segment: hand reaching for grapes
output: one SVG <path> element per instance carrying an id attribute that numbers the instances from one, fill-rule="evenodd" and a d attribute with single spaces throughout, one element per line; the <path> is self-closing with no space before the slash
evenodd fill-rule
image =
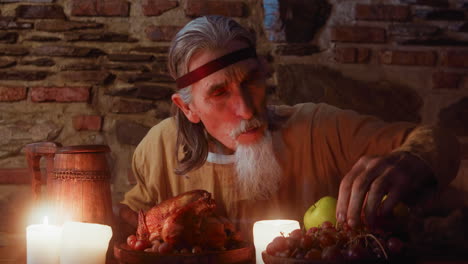
<path id="1" fill-rule="evenodd" d="M 428 194 L 428 190 L 435 190 L 436 182 L 431 170 L 425 162 L 419 158 L 407 152 L 394 152 L 386 156 L 361 157 L 358 161 L 346 175 L 342 180 L 340 185 L 336 213 L 338 222 L 346 222 L 351 227 L 357 227 L 361 225 L 363 220 L 367 226 L 373 227 L 378 216 L 385 216 L 389 214 L 399 201 L 403 201 L 410 204 L 418 202 Z M 385 195 L 387 195 L 386 201 L 382 201 Z"/>

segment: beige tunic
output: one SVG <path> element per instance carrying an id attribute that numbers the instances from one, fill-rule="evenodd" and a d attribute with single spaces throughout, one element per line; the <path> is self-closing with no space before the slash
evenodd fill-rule
<path id="1" fill-rule="evenodd" d="M 410 151 L 425 160 L 433 168 L 439 181 L 444 184 L 455 176 L 456 171 L 452 172 L 456 155 L 440 155 L 440 151 L 449 152 L 451 142 L 438 142 L 445 139 L 435 138 L 433 129 L 422 127 L 414 129 L 417 125 L 405 122 L 386 123 L 370 116 L 359 115 L 352 111 L 346 111 L 324 104 L 305 103 L 294 106 L 276 106 L 271 108 L 278 115 L 284 117 L 281 128 L 272 132 L 275 151 L 283 171 L 283 177 L 279 192 L 273 199 L 266 201 L 251 201 L 246 199 L 247 194 L 236 188 L 236 176 L 233 164 L 218 164 L 207 162 L 201 167 L 183 176 L 176 175 L 174 171 L 176 164 L 175 156 L 176 126 L 174 118 L 168 118 L 152 128 L 136 149 L 133 158 L 133 168 L 138 183 L 125 196 L 123 203 L 136 211 L 140 209 L 146 210 L 159 202 L 178 194 L 195 189 L 203 189 L 213 194 L 220 211 L 228 216 L 247 236 L 251 235 L 251 226 L 255 220 L 276 218 L 295 219 L 301 222 L 305 210 L 318 199 L 326 195 L 331 195 L 337 197 L 340 180 L 362 155 L 379 155 L 398 150 Z"/>

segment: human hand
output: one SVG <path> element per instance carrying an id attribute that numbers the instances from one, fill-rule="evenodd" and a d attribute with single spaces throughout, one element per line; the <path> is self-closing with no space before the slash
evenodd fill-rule
<path id="1" fill-rule="evenodd" d="M 398 202 L 402 201 L 413 203 L 421 198 L 426 192 L 428 186 L 435 186 L 435 179 L 430 168 L 424 161 L 410 153 L 406 152 L 394 152 L 385 156 L 362 156 L 348 173 L 343 178 L 340 185 L 336 213 L 338 222 L 346 222 L 352 228 L 358 227 L 364 220 L 366 225 L 373 227 L 377 216 L 384 216 L 389 214 Z M 381 201 L 386 194 L 387 197 L 385 201 Z"/>

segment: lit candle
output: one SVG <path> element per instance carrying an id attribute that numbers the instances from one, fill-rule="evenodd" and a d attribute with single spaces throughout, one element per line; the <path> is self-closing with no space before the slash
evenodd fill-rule
<path id="1" fill-rule="evenodd" d="M 77 222 L 66 222 L 63 227 L 63 231 L 60 255 L 60 264 L 80 264 L 84 263 L 89 264 L 104 264 L 106 259 L 106 254 L 110 240 L 112 236 L 112 230 L 109 226 L 105 225 Z"/>
<path id="2" fill-rule="evenodd" d="M 254 243 L 256 254 L 256 263 L 259 264 L 264 263 L 262 257 L 262 253 L 266 248 L 269 243 L 276 237 L 281 235 L 282 232 L 286 236 L 291 232 L 296 229 L 300 228 L 298 221 L 292 220 L 264 220 L 255 222 L 253 229 Z"/>
<path id="3" fill-rule="evenodd" d="M 29 225 L 26 230 L 27 248 L 27 264 L 55 264 L 59 263 L 59 248 L 62 230 L 62 228 L 57 226 L 49 225 L 47 216 L 45 216 L 43 224 Z"/>

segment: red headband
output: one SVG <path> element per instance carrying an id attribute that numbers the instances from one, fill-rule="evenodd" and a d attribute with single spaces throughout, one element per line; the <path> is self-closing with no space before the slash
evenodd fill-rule
<path id="1" fill-rule="evenodd" d="M 209 62 L 186 74 L 177 79 L 176 80 L 177 88 L 181 89 L 190 85 L 217 71 L 237 62 L 245 59 L 257 57 L 255 49 L 251 47 L 247 47 L 227 54 L 221 57 Z"/>

